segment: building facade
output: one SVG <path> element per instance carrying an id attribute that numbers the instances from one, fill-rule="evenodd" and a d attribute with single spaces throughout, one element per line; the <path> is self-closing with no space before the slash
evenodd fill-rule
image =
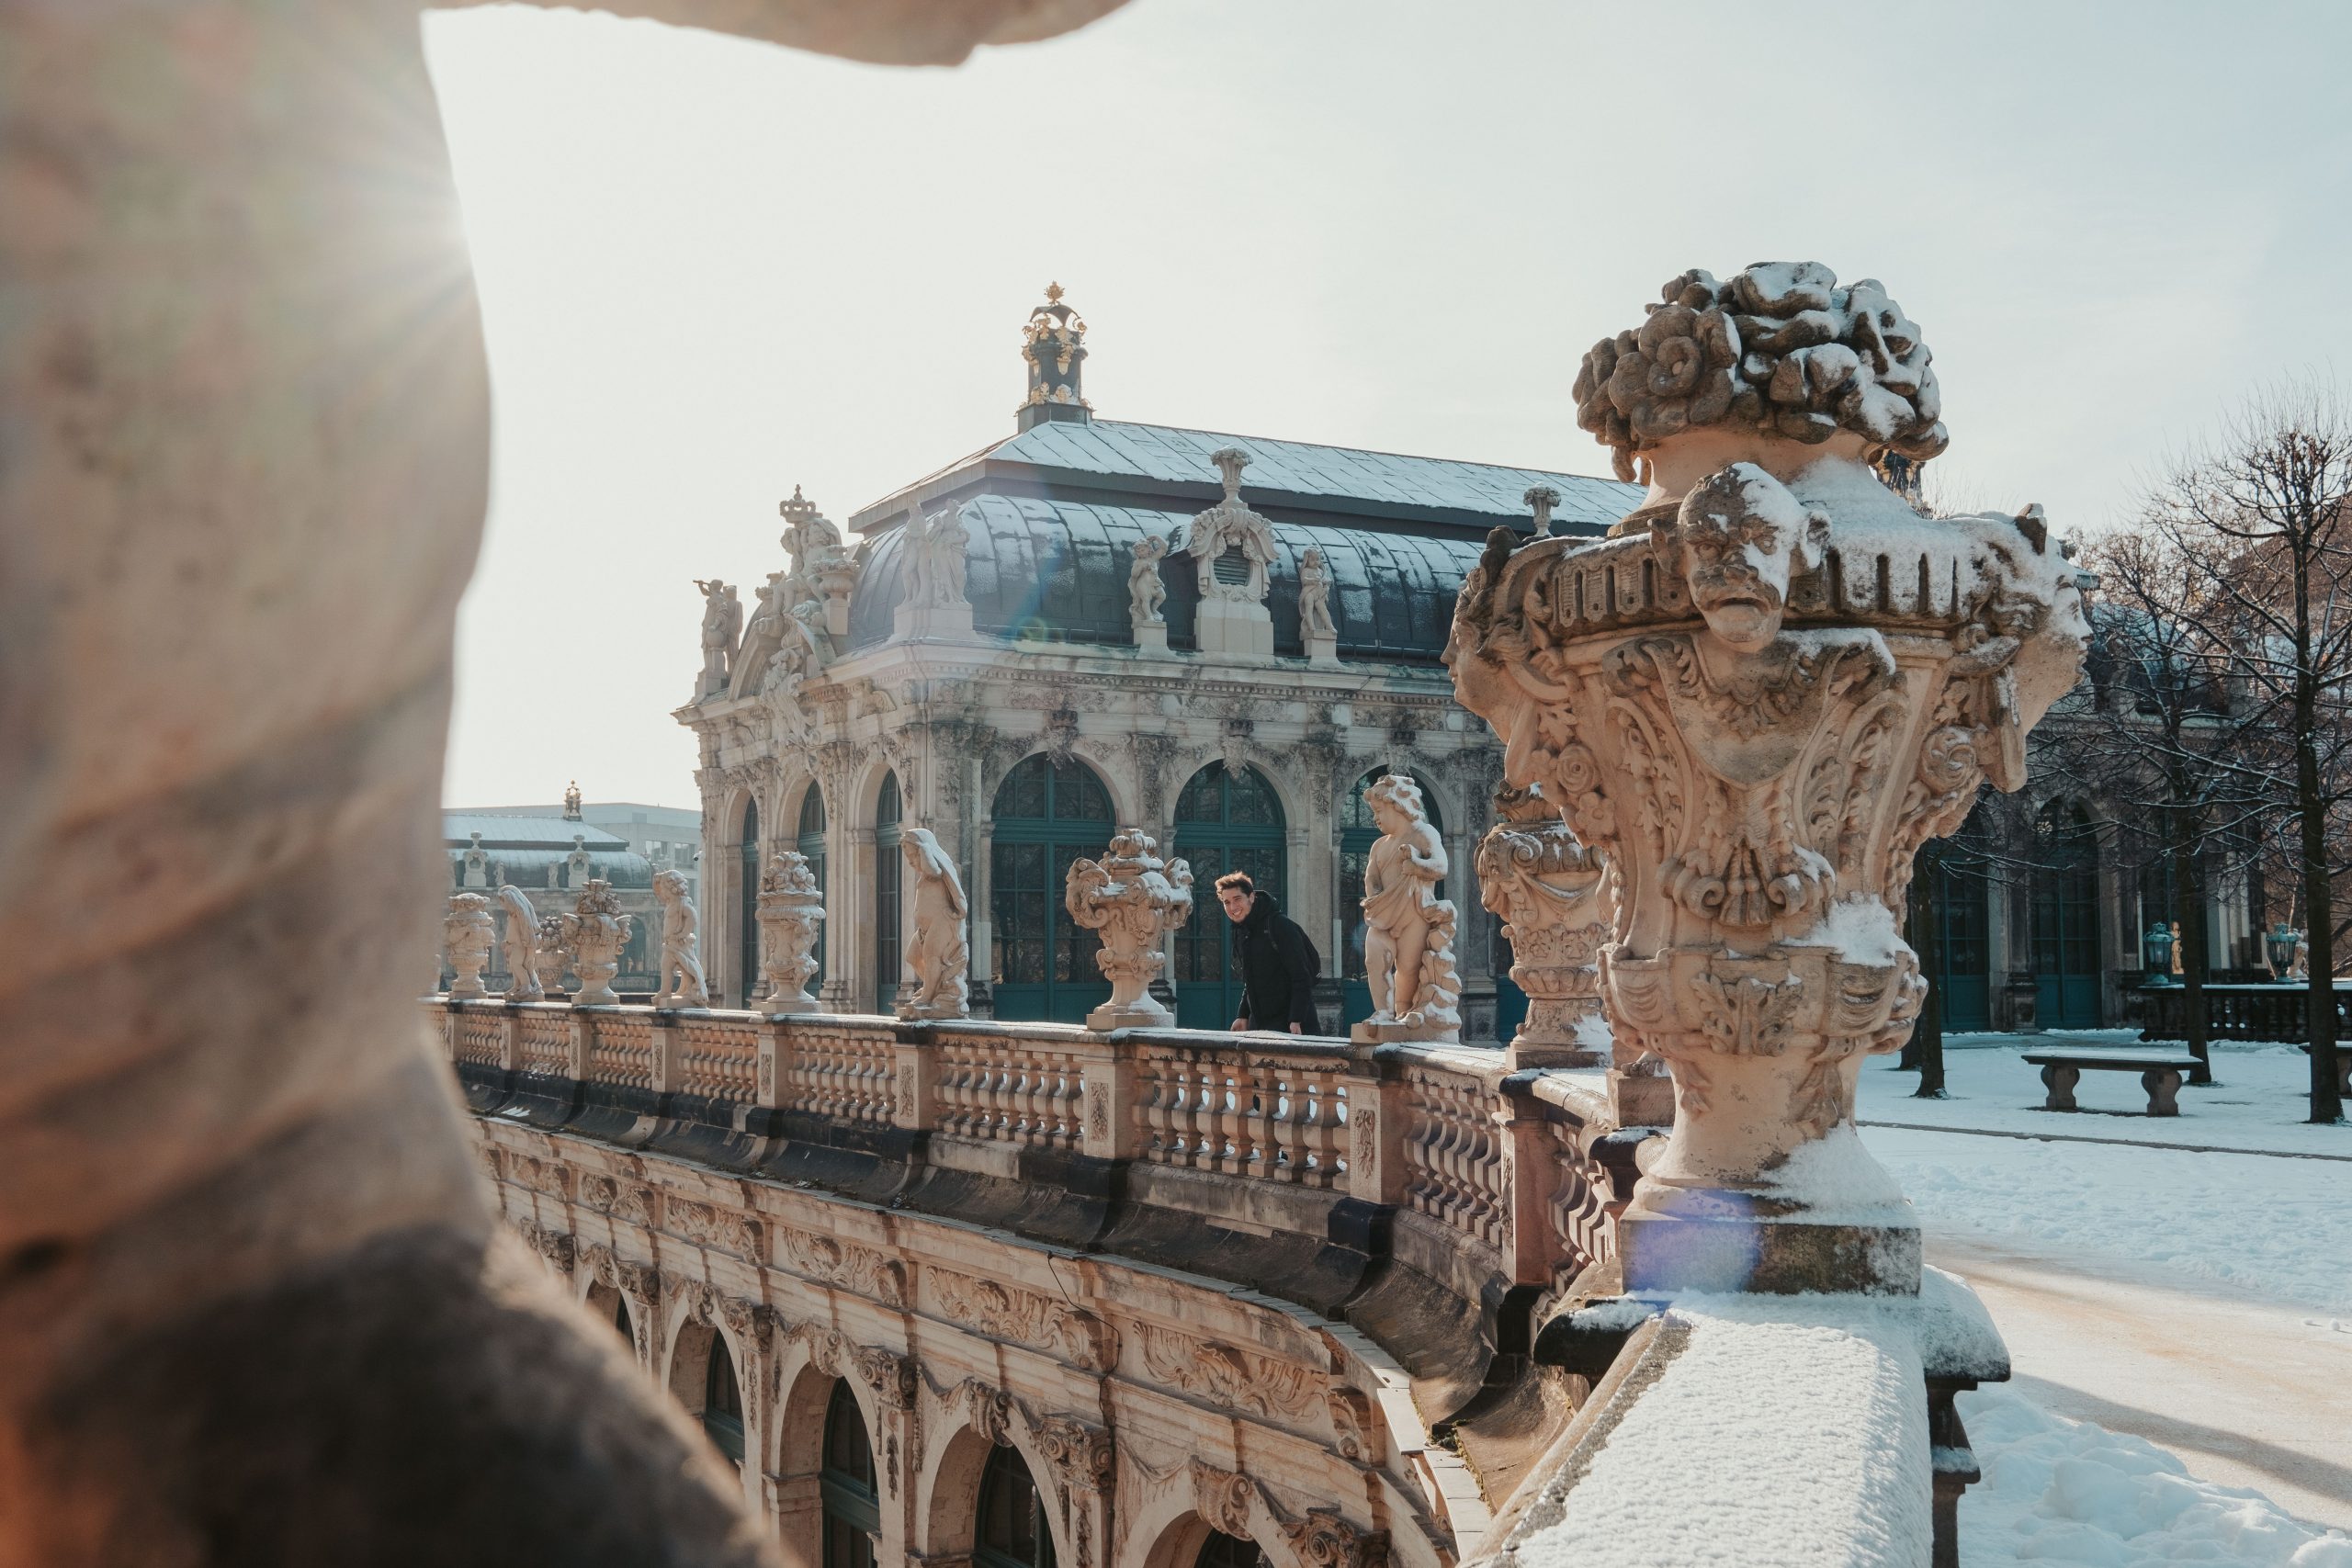
<path id="1" fill-rule="evenodd" d="M 651 888 L 657 866 L 622 836 L 592 824 L 581 801 L 569 797 L 564 805 L 545 813 L 530 807 L 503 812 L 446 810 L 443 818 L 451 891 L 495 895 L 506 885 L 519 889 L 540 919 L 568 910 L 591 878 L 605 881 L 633 926 L 613 984 L 636 1000 L 647 999 L 655 987 L 654 964 L 660 950 L 662 917 Z M 493 896 L 490 911 L 498 932 L 483 978 L 492 990 L 504 991 L 512 978 L 505 967 L 506 907 Z M 443 954 L 440 986 L 445 989 L 452 974 Z"/>

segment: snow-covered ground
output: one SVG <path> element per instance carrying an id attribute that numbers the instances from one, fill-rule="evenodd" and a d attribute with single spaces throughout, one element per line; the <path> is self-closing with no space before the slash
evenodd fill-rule
<path id="1" fill-rule="evenodd" d="M 2146 1103 L 2133 1075 L 2086 1072 L 2076 1093 L 2087 1112 L 2042 1111 L 2042 1088 L 2018 1036 L 1956 1036 L 1948 1043 L 1948 1100 L 1914 1100 L 1915 1075 L 1866 1064 L 1859 1109 L 1866 1143 L 1917 1206 L 1932 1256 L 1974 1276 L 1999 1316 L 2009 1315 L 2021 1386 L 1965 1394 L 1961 1407 L 1986 1477 L 1962 1499 L 1962 1561 L 1975 1568 L 2021 1562 L 2122 1568 L 2189 1562 L 2303 1568 L 2352 1568 L 2352 1536 L 2304 1521 L 2261 1492 L 2224 1482 L 2253 1478 L 2335 1519 L 2352 1512 L 2352 1127 L 2304 1124 L 2308 1058 L 2291 1046 L 2215 1043 L 2215 1087 L 2182 1089 L 2178 1119 L 2124 1114 Z M 2172 1448 L 2051 1411 L 2069 1404 L 2111 1424 L 2137 1424 Z M 2086 1043 L 2132 1041 L 2120 1030 L 2074 1037 Z"/>

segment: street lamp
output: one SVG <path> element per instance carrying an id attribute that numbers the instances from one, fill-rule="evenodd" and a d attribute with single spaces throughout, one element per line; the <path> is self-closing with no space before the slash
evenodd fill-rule
<path id="1" fill-rule="evenodd" d="M 2165 923 L 2160 920 L 2151 925 L 2143 939 L 2143 986 L 2149 987 L 2169 987 L 2177 984 L 2170 972 L 2170 959 L 2176 938 Z"/>
<path id="2" fill-rule="evenodd" d="M 2290 929 L 2283 920 L 2276 923 L 2265 939 L 2267 956 L 2275 976 L 2281 980 L 2288 978 L 2293 966 L 2302 939 L 2301 931 Z"/>

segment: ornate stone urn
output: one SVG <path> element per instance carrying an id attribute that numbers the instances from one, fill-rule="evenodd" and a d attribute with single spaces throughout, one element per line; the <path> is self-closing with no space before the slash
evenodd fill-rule
<path id="1" fill-rule="evenodd" d="M 538 920 L 533 964 L 544 997 L 551 1000 L 562 999 L 566 995 L 562 981 L 571 960 L 564 934 L 563 917 L 551 913 Z"/>
<path id="2" fill-rule="evenodd" d="M 1165 863 L 1158 856 L 1156 840 L 1133 828 L 1118 831 L 1101 863 L 1080 857 L 1072 863 L 1066 880 L 1065 906 L 1079 926 L 1100 932 L 1102 944 L 1095 962 L 1113 987 L 1112 998 L 1088 1014 L 1087 1028 L 1102 1032 L 1126 1027 L 1170 1027 L 1174 1015 L 1147 990 L 1165 968 L 1164 935 L 1187 920 L 1193 909 L 1193 875 L 1184 859 Z"/>
<path id="3" fill-rule="evenodd" d="M 445 948 L 455 977 L 447 994 L 453 999 L 483 998 L 490 994 L 481 977 L 495 942 L 496 931 L 489 897 L 480 893 L 461 892 L 450 896 L 444 924 Z"/>
<path id="4" fill-rule="evenodd" d="M 633 931 L 633 918 L 622 912 L 607 880 L 590 877 L 579 896 L 573 912 L 559 916 L 564 945 L 571 952 L 580 987 L 573 1004 L 581 1006 L 617 1006 L 619 998 L 610 985 L 618 969 L 619 955 Z"/>
<path id="5" fill-rule="evenodd" d="M 769 983 L 768 993 L 760 1005 L 764 1014 L 771 1018 L 818 1011 L 819 1001 L 805 989 L 819 967 L 813 953 L 825 915 L 821 892 L 806 858 L 795 851 L 773 852 L 762 875 L 757 905 L 762 943 L 762 971 Z"/>
<path id="6" fill-rule="evenodd" d="M 1610 1059 L 1600 997 L 1599 951 L 1611 933 L 1602 858 L 1581 844 L 1539 789 L 1505 787 L 1496 795 L 1497 823 L 1483 838 L 1474 858 L 1483 905 L 1500 918 L 1514 957 L 1509 976 L 1529 997 L 1529 1010 L 1508 1048 L 1512 1067 L 1604 1066 Z"/>
<path id="7" fill-rule="evenodd" d="M 1925 461 L 1945 446 L 1936 386 L 1918 332 L 1874 281 L 1845 287 L 1818 264 L 1770 264 L 1719 282 L 1697 271 L 1670 281 L 1642 327 L 1595 346 L 1577 383 L 1580 422 L 1615 449 L 1620 474 L 1648 479 L 1645 502 L 1599 542 L 1496 534 L 1463 589 L 1447 657 L 1460 697 L 1504 739 L 1507 783 L 1539 789 L 1614 873 L 1610 939 L 1600 951 L 1601 991 L 1622 1061 L 1647 1053 L 1668 1064 L 1677 1095 L 1671 1136 L 1654 1142 L 1621 1234 L 1628 1290 L 1917 1290 L 1919 1240 L 1908 1206 L 1852 1132 L 1851 1111 L 1860 1058 L 1905 1041 L 1926 988 L 1897 920 L 1918 848 L 1959 826 L 1982 779 L 2010 791 L 2023 784 L 2023 737 L 2075 679 L 2086 638 L 2079 577 L 2033 510 L 1931 520 L 1884 483 L 1871 463 Z"/>

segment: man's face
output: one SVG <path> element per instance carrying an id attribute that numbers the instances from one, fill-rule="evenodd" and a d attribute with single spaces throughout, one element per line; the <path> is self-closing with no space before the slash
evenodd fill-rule
<path id="1" fill-rule="evenodd" d="M 1227 889 L 1218 894 L 1219 902 L 1230 919 L 1237 923 L 1245 920 L 1250 912 L 1252 900 L 1252 893 L 1238 889 Z"/>

